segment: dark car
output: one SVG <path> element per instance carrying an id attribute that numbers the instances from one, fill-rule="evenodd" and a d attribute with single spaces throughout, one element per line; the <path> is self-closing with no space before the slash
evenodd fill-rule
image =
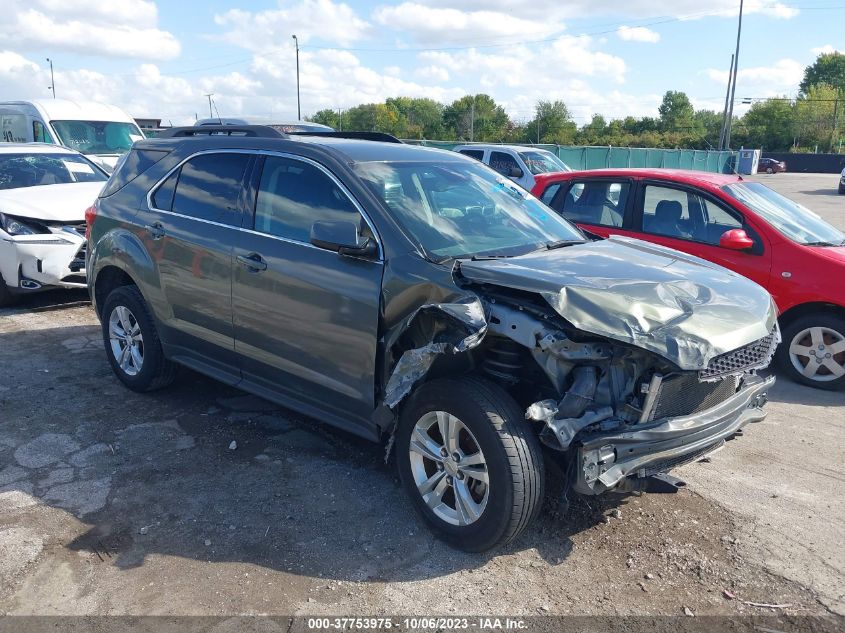
<path id="1" fill-rule="evenodd" d="M 425 521 L 442 539 L 467 550 L 481 551 L 514 538 L 538 515 L 544 488 L 546 459 L 560 463 L 566 489 L 586 494 L 671 487 L 671 480 L 655 476 L 716 449 L 748 423 L 763 420 L 765 396 L 773 381 L 754 372 L 768 363 L 779 338 L 773 302 L 763 288 L 731 272 L 673 251 L 633 240 L 588 241 L 580 231 L 521 188 L 480 163 L 459 154 L 401 144 L 318 136 L 285 136 L 267 128 L 235 128 L 203 134 L 183 128 L 137 143 L 89 212 L 89 290 L 99 318 L 109 362 L 118 378 L 131 389 L 145 392 L 168 385 L 180 364 L 393 448 L 403 484 Z"/>
<path id="2" fill-rule="evenodd" d="M 759 159 L 757 173 L 764 173 L 773 174 L 786 172 L 787 166 L 785 162 L 776 160 L 771 158 L 764 158 Z"/>

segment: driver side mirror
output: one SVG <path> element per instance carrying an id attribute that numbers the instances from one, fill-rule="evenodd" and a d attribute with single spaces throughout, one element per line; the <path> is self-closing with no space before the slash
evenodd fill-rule
<path id="1" fill-rule="evenodd" d="M 508 177 L 513 178 L 520 178 L 522 177 L 524 173 L 522 169 L 518 167 L 511 167 L 508 173 Z"/>
<path id="2" fill-rule="evenodd" d="M 743 229 L 733 229 L 727 231 L 721 235 L 719 245 L 724 248 L 739 251 L 748 250 L 754 246 L 754 242 Z"/>
<path id="3" fill-rule="evenodd" d="M 346 221 L 318 221 L 313 223 L 310 235 L 310 241 L 312 245 L 336 252 L 341 255 L 368 257 L 377 256 L 378 250 L 376 242 L 370 238 L 360 236 L 359 229 L 355 223 Z"/>

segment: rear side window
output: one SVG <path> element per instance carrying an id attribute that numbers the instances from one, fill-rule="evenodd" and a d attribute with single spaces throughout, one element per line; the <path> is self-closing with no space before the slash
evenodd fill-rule
<path id="1" fill-rule="evenodd" d="M 306 243 L 310 242 L 311 227 L 315 221 L 351 221 L 361 227 L 361 216 L 349 197 L 324 172 L 310 164 L 296 160 L 272 156 L 268 156 L 265 161 L 257 196 L 255 218 L 255 230 L 267 234 Z"/>
<path id="2" fill-rule="evenodd" d="M 470 157 L 480 161 L 483 159 L 484 151 L 482 150 L 473 150 L 463 149 L 458 152 L 462 154 Z"/>
<path id="3" fill-rule="evenodd" d="M 519 165 L 511 155 L 501 152 L 491 152 L 490 163 L 490 167 L 504 176 L 509 177 L 513 169 L 518 169 Z"/>
<path id="4" fill-rule="evenodd" d="M 561 187 L 560 183 L 556 183 L 549 186 L 543 193 L 541 197 L 541 201 L 550 206 L 553 199 Z"/>
<path id="5" fill-rule="evenodd" d="M 140 149 L 133 149 L 119 159 L 114 171 L 99 197 L 104 198 L 112 195 L 121 189 L 166 156 L 169 152 L 162 150 Z"/>
<path id="6" fill-rule="evenodd" d="M 154 193 L 152 197 L 152 206 L 157 209 L 168 211 L 172 210 L 173 199 L 175 194 L 176 185 L 178 181 L 180 170 L 177 169 L 162 183 Z"/>
<path id="7" fill-rule="evenodd" d="M 173 197 L 172 208 L 173 212 L 203 220 L 236 226 L 241 226 L 241 215 L 239 207 L 239 199 L 241 194 L 244 174 L 251 157 L 247 154 L 235 153 L 212 153 L 198 156 L 185 163 L 181 168 Z M 166 195 L 164 191 L 158 190 L 154 201 L 158 202 L 158 194 Z"/>
<path id="8" fill-rule="evenodd" d="M 564 217 L 572 222 L 612 227 L 621 227 L 623 223 L 628 194 L 630 185 L 626 182 L 616 182 L 604 180 L 575 183 L 563 198 L 562 204 L 556 199 L 555 206 L 562 206 L 561 211 Z"/>

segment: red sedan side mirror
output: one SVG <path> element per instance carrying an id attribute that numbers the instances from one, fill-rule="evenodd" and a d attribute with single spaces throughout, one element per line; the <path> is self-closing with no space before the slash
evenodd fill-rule
<path id="1" fill-rule="evenodd" d="M 727 231 L 720 236 L 720 246 L 728 249 L 741 251 L 749 249 L 754 246 L 754 242 L 743 229 L 733 229 Z"/>

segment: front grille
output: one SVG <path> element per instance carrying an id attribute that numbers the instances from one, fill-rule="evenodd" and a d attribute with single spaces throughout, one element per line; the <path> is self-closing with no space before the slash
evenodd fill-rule
<path id="1" fill-rule="evenodd" d="M 723 354 L 712 359 L 707 368 L 699 372 L 699 377 L 703 380 L 713 380 L 731 374 L 735 374 L 756 369 L 764 368 L 770 364 L 776 348 L 781 339 L 779 329 L 776 324 L 769 335 L 757 341 L 739 349 Z"/>
<path id="2" fill-rule="evenodd" d="M 703 381 L 699 380 L 697 374 L 686 373 L 667 376 L 661 384 L 650 419 L 651 420 L 695 414 L 712 408 L 735 394 L 739 385 L 739 377 L 735 375 L 728 376 L 717 380 Z"/>

